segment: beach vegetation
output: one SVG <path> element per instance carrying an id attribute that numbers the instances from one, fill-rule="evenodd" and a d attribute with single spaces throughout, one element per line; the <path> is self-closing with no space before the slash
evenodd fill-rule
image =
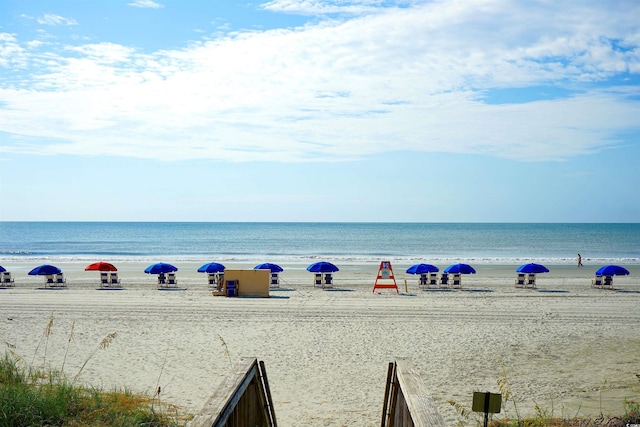
<path id="1" fill-rule="evenodd" d="M 230 354 L 229 349 L 226 342 L 223 337 L 219 334 L 218 333 L 218 337 L 220 341 L 221 345 L 223 349 L 224 354 L 227 358 L 229 362 L 230 366 L 232 366 L 233 365 Z"/>
<path id="2" fill-rule="evenodd" d="M 9 351 L 0 360 L 0 427 L 10 427 L 48 425 L 62 425 L 71 427 L 100 426 L 135 426 L 170 427 L 183 425 L 176 408 L 166 405 L 160 405 L 156 398 L 133 393 L 127 390 L 107 391 L 95 388 L 76 385 L 70 381 L 59 371 L 37 369 L 26 367 L 13 357 Z"/>
<path id="3" fill-rule="evenodd" d="M 584 417 L 579 415 L 580 407 L 574 416 L 555 416 L 553 402 L 550 410 L 543 407 L 536 403 L 534 407 L 534 415 L 526 417 L 521 417 L 517 405 L 517 401 L 514 397 L 506 370 L 501 361 L 501 377 L 496 381 L 502 398 L 503 417 L 490 414 L 488 426 L 493 427 L 632 427 L 640 427 L 640 403 L 632 400 L 623 401 L 624 411 L 623 416 L 604 416 L 602 412 L 602 400 L 600 403 L 601 407 L 600 414 L 596 417 Z M 458 426 L 464 426 L 468 424 L 479 426 L 484 425 L 483 414 L 474 412 L 466 406 L 454 400 L 448 400 L 449 404 L 453 406 L 459 417 Z M 510 401 L 514 407 L 515 417 L 510 417 L 506 405 Z M 606 387 L 606 380 L 600 386 L 600 399 L 602 399 L 602 392 Z"/>
<path id="4" fill-rule="evenodd" d="M 107 349 L 117 336 L 116 332 L 108 333 L 92 350 L 71 380 L 67 376 L 64 371 L 69 348 L 74 339 L 75 321 L 71 326 L 71 330 L 68 336 L 62 364 L 59 370 L 51 368 L 47 362 L 47 352 L 54 325 L 54 316 L 52 312 L 29 365 L 17 351 L 14 344 L 6 343 L 7 349 L 0 361 L 0 427 L 19 427 L 23 426 L 58 425 L 71 427 L 106 426 L 122 426 L 171 427 L 184 425 L 189 417 L 181 415 L 178 407 L 160 401 L 160 386 L 154 396 L 134 393 L 127 389 L 107 391 L 97 388 L 77 384 L 78 377 L 98 351 Z M 36 358 L 41 349 L 43 354 L 42 365 L 34 365 Z"/>

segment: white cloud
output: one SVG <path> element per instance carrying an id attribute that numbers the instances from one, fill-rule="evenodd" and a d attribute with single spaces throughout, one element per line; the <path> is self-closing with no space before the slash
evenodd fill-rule
<path id="1" fill-rule="evenodd" d="M 68 26 L 77 25 L 77 22 L 72 18 L 66 18 L 58 15 L 52 14 L 47 14 L 37 18 L 37 22 L 40 24 L 53 26 L 64 25 Z"/>
<path id="2" fill-rule="evenodd" d="M 156 9 L 164 7 L 164 6 L 152 0 L 135 0 L 127 5 L 142 8 L 152 8 Z"/>
<path id="3" fill-rule="evenodd" d="M 16 39 L 15 35 L 7 33 L 0 33 L 0 67 L 20 67 L 24 66 L 26 53 L 25 50 Z"/>
<path id="4" fill-rule="evenodd" d="M 275 12 L 299 14 L 304 15 L 348 14 L 359 14 L 377 12 L 383 6 L 399 5 L 409 3 L 406 1 L 365 0 L 335 0 L 331 1 L 321 0 L 273 0 L 262 5 L 263 9 Z"/>
<path id="5" fill-rule="evenodd" d="M 246 32 L 210 41 L 195 43 L 183 49 L 142 54 L 129 47 L 110 43 L 81 44 L 65 51 L 37 57 L 41 69 L 18 84 L 0 84 L 0 131 L 22 137 L 21 145 L 3 144 L 0 150 L 41 153 L 104 154 L 167 159 L 210 158 L 229 160 L 319 161 L 349 159 L 392 150 L 475 153 L 530 160 L 562 159 L 596 151 L 615 143 L 618 134 L 637 127 L 639 87 L 599 89 L 583 83 L 598 81 L 639 66 L 637 12 L 640 6 L 632 1 L 616 8 L 599 2 L 571 7 L 549 3 L 466 0 L 433 2 L 406 8 L 390 8 L 342 21 L 329 21 L 294 29 Z M 573 97 L 505 105 L 486 105 L 481 96 L 489 89 L 565 84 L 580 90 Z M 615 43 L 630 46 L 624 50 L 614 48 Z M 371 7 L 376 2 L 358 2 Z M 16 43 L 8 38 L 9 49 Z"/>

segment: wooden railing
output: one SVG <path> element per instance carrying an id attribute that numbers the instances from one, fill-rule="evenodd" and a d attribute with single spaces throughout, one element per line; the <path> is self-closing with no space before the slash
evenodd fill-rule
<path id="1" fill-rule="evenodd" d="M 438 412 L 434 402 L 426 388 L 422 379 L 407 359 L 399 359 L 395 362 L 389 363 L 381 423 L 381 427 L 445 427 L 445 421 Z"/>
<path id="2" fill-rule="evenodd" d="M 248 426 L 277 427 L 277 423 L 265 368 L 263 361 L 258 362 L 256 358 L 242 358 L 234 367 L 231 375 L 220 385 L 201 410 L 190 423 L 190 427 L 243 427 Z"/>
<path id="3" fill-rule="evenodd" d="M 264 363 L 254 358 L 242 358 L 234 367 L 230 376 L 218 387 L 202 409 L 189 424 L 190 427 L 243 427 L 248 426 L 277 427 L 277 423 Z M 422 379 L 408 360 L 399 359 L 389 364 L 383 404 L 381 427 L 445 427 L 445 422 L 438 412 L 434 402 L 426 388 Z"/>

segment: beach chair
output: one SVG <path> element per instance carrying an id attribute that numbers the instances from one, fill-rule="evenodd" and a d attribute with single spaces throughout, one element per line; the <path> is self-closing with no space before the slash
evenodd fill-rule
<path id="1" fill-rule="evenodd" d="M 437 288 L 438 284 L 437 278 L 437 274 L 435 273 L 430 273 L 429 276 L 427 288 Z"/>
<path id="2" fill-rule="evenodd" d="M 447 273 L 442 273 L 441 276 L 439 283 L 440 288 L 445 288 L 449 287 L 449 277 Z"/>
<path id="3" fill-rule="evenodd" d="M 270 288 L 279 288 L 279 276 L 277 272 L 271 272 L 270 283 Z"/>
<path id="4" fill-rule="evenodd" d="M 314 278 L 314 287 L 322 287 L 322 273 L 315 273 Z"/>
<path id="5" fill-rule="evenodd" d="M 212 289 L 217 292 L 222 292 L 223 290 L 224 277 L 222 273 L 210 273 L 208 276 L 208 283 L 211 289 Z"/>
<path id="6" fill-rule="evenodd" d="M 226 295 L 226 296 L 231 297 L 237 297 L 238 295 L 239 281 L 237 280 L 228 280 L 225 285 Z"/>
<path id="7" fill-rule="evenodd" d="M 100 275 L 100 282 L 101 286 L 108 286 L 108 273 L 106 272 L 101 272 Z"/>
<path id="8" fill-rule="evenodd" d="M 161 273 L 159 274 L 158 275 L 158 285 L 165 285 L 166 283 L 166 278 L 165 274 Z"/>
<path id="9" fill-rule="evenodd" d="M 2 274 L 2 287 L 10 287 L 14 286 L 14 280 L 11 276 L 11 273 L 8 271 L 4 271 Z"/>
<path id="10" fill-rule="evenodd" d="M 607 288 L 608 289 L 612 289 L 613 277 L 614 276 L 606 275 L 603 280 L 602 287 L 603 289 Z"/>
<path id="11" fill-rule="evenodd" d="M 450 288 L 455 289 L 461 289 L 461 275 L 459 274 L 454 274 L 454 275 L 451 281 L 450 282 Z"/>
<path id="12" fill-rule="evenodd" d="M 175 273 L 168 273 L 166 282 L 167 286 L 177 286 L 177 279 Z"/>
<path id="13" fill-rule="evenodd" d="M 525 287 L 525 285 L 526 275 L 522 273 L 519 273 L 516 278 L 515 283 L 515 288 L 521 288 Z"/>
<path id="14" fill-rule="evenodd" d="M 591 287 L 594 288 L 601 288 L 603 283 L 603 276 L 599 275 L 597 275 L 591 282 Z"/>
<path id="15" fill-rule="evenodd" d="M 427 274 L 421 274 L 419 280 L 419 288 L 422 289 L 426 289 L 428 286 L 428 279 Z"/>
<path id="16" fill-rule="evenodd" d="M 535 274 L 529 274 L 527 278 L 527 281 L 525 287 L 528 288 L 535 289 L 536 287 L 536 278 Z"/>
<path id="17" fill-rule="evenodd" d="M 64 277 L 63 273 L 56 274 L 54 286 L 57 287 L 65 287 L 66 285 L 66 280 Z"/>
<path id="18" fill-rule="evenodd" d="M 110 274 L 110 280 L 109 282 L 111 286 L 118 287 L 120 284 L 120 280 L 118 277 L 118 273 L 114 272 L 113 272 L 111 273 Z"/>
<path id="19" fill-rule="evenodd" d="M 54 275 L 46 275 L 45 280 L 45 287 L 51 287 L 55 285 Z"/>
<path id="20" fill-rule="evenodd" d="M 333 278 L 331 273 L 325 273 L 324 277 L 323 288 L 332 288 L 333 286 Z"/>

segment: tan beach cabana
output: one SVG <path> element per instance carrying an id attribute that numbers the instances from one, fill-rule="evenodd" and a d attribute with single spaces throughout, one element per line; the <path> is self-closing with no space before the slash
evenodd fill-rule
<path id="1" fill-rule="evenodd" d="M 270 279 L 271 275 L 269 270 L 263 269 L 239 270 L 233 270 L 225 269 L 224 276 L 224 283 L 220 289 L 212 291 L 212 295 L 217 296 L 259 297 L 268 298 L 270 295 Z"/>

